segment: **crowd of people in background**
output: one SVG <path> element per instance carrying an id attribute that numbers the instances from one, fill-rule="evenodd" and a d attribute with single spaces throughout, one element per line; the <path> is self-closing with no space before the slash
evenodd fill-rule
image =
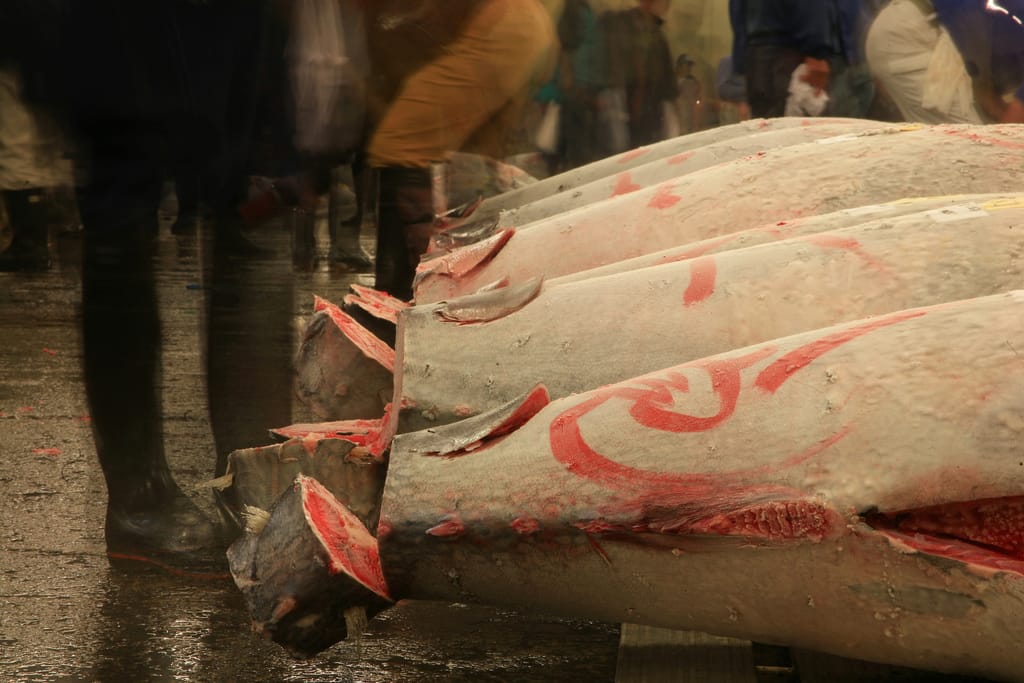
<path id="1" fill-rule="evenodd" d="M 692 53 L 673 54 L 665 31 L 672 0 L 638 0 L 626 9 L 598 10 L 590 0 L 564 0 L 555 16 L 538 0 L 147 0 L 9 0 L 0 6 L 0 210 L 13 236 L 0 257 L 0 270 L 46 270 L 50 264 L 46 236 L 56 227 L 83 228 L 83 313 L 85 373 L 99 452 L 110 492 L 109 541 L 183 552 L 209 541 L 168 474 L 155 422 L 159 325 L 152 274 L 146 266 L 165 184 L 172 180 L 179 208 L 172 232 L 185 237 L 202 229 L 213 235 L 209 372 L 222 374 L 235 360 L 218 345 L 220 324 L 245 297 L 237 261 L 257 252 L 246 231 L 285 205 L 309 212 L 326 195 L 337 209 L 341 176 L 354 194 L 355 214 L 329 216 L 337 261 L 369 268 L 357 240 L 363 210 L 372 214 L 377 235 L 375 286 L 400 298 L 410 299 L 415 268 L 435 229 L 438 169 L 458 151 L 497 162 L 523 150 L 515 144 L 531 107 L 558 114 L 542 145 L 548 173 L 561 172 L 607 156 L 674 136 L 751 117 L 823 115 L 931 122 L 1024 122 L 1024 0 L 728 0 L 733 48 L 716 66 L 714 82 L 701 82 Z M 217 444 L 220 454 L 251 443 L 243 430 Z M 247 417 L 261 429 L 280 418 L 254 407 Z M 124 411 L 151 416 L 125 426 Z M 269 179 L 257 193 L 251 187 L 255 175 Z"/>

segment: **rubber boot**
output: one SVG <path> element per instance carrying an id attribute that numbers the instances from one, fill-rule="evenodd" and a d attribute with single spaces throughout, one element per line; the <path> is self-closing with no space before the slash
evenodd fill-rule
<path id="1" fill-rule="evenodd" d="M 352 271 L 364 272 L 372 268 L 373 262 L 364 251 L 360 243 L 360 236 L 363 217 L 361 195 L 356 189 L 356 182 L 351 166 L 340 166 L 331 170 L 328 198 L 328 222 L 331 242 L 330 253 L 330 262 L 339 264 Z"/>
<path id="2" fill-rule="evenodd" d="M 377 230 L 377 249 L 375 275 L 375 288 L 407 301 L 412 299 L 412 286 L 417 266 L 421 257 L 427 250 L 432 233 L 434 220 L 431 177 L 429 169 L 407 168 L 383 168 L 378 170 Z"/>
<path id="3" fill-rule="evenodd" d="M 48 239 L 48 228 L 50 212 L 46 194 L 41 188 L 32 190 L 4 191 L 3 198 L 13 236 L 9 247 L 0 254 L 0 271 L 46 271 L 50 266 Z"/>

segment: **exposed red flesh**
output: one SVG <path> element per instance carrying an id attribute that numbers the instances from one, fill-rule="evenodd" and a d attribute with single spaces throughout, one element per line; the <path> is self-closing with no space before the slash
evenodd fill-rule
<path id="1" fill-rule="evenodd" d="M 395 369 L 395 353 L 393 349 L 333 303 L 319 297 L 315 297 L 314 312 L 326 311 L 345 336 L 366 356 L 376 361 L 393 373 Z"/>
<path id="2" fill-rule="evenodd" d="M 382 427 L 382 419 L 357 419 L 315 423 L 299 423 L 270 430 L 273 434 L 287 438 L 298 438 L 302 439 L 311 438 L 319 439 L 336 438 L 347 440 L 357 445 L 365 445 L 376 438 Z"/>
<path id="3" fill-rule="evenodd" d="M 961 502 L 891 513 L 877 513 L 866 515 L 865 520 L 869 525 L 885 533 L 902 544 L 926 554 L 949 558 L 989 569 L 1024 574 L 1024 497 L 1004 497 Z"/>
<path id="4" fill-rule="evenodd" d="M 354 292 L 345 296 L 344 302 L 358 307 L 376 317 L 397 324 L 398 313 L 408 307 L 408 303 L 377 290 L 356 284 L 350 285 Z"/>
<path id="5" fill-rule="evenodd" d="M 377 541 L 355 515 L 346 508 L 320 483 L 310 477 L 300 476 L 297 484 L 302 487 L 303 508 L 310 527 L 320 541 L 330 557 L 330 569 L 333 574 L 343 573 L 385 599 L 391 600 L 381 565 Z"/>

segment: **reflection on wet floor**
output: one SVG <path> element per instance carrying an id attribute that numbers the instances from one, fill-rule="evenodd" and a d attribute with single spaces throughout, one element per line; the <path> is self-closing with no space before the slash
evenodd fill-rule
<path id="1" fill-rule="evenodd" d="M 103 535 L 106 493 L 93 442 L 82 382 L 80 335 L 79 235 L 54 237 L 54 268 L 39 274 L 0 273 L 0 369 L 0 443 L 4 464 L 0 471 L 0 681 L 491 681 L 614 680 L 619 626 L 560 619 L 484 607 L 433 603 L 403 603 L 374 619 L 360 643 L 342 643 L 312 660 L 298 662 L 252 633 L 240 594 L 230 580 L 198 580 L 174 576 L 146 566 L 112 568 L 106 556 Z M 318 230 L 315 262 L 304 256 L 296 272 L 288 231 L 271 224 L 249 235 L 262 251 L 231 270 L 235 296 L 253 297 L 256 318 L 231 321 L 232 300 L 222 300 L 231 334 L 249 325 L 255 332 L 229 340 L 244 352 L 226 372 L 221 388 L 246 408 L 223 418 L 230 421 L 253 412 L 238 425 L 236 438 L 269 440 L 264 430 L 282 425 L 260 423 L 261 395 L 254 386 L 280 384 L 289 374 L 296 330 L 311 311 L 313 293 L 340 300 L 350 283 L 373 284 L 371 275 L 330 269 L 324 230 Z M 172 236 L 164 219 L 154 260 L 161 317 L 164 441 L 171 470 L 179 486 L 211 519 L 216 516 L 209 489 L 195 488 L 213 476 L 217 452 L 208 408 L 202 339 L 210 282 L 203 269 L 202 236 Z M 292 401 L 292 420 L 312 421 L 306 409 Z M 277 313 L 276 329 L 261 329 L 275 314 L 258 306 L 288 306 Z M 260 368 L 277 358 L 287 367 Z M 274 400 L 292 396 L 289 385 Z"/>

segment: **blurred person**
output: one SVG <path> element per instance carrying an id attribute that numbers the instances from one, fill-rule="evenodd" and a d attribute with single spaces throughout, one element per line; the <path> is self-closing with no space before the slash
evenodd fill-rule
<path id="1" fill-rule="evenodd" d="M 693 72 L 694 60 L 684 53 L 678 56 L 675 63 L 675 73 L 678 95 L 676 103 L 680 126 L 680 132 L 684 134 L 698 130 L 701 126 L 703 108 L 702 103 L 703 98 L 702 85 Z"/>
<path id="2" fill-rule="evenodd" d="M 871 71 L 906 120 L 927 123 L 1024 123 L 1024 8 L 1024 0 L 1011 0 L 964 2 L 960 0 L 894 0 L 881 10 L 869 30 L 866 49 Z"/>
<path id="3" fill-rule="evenodd" d="M 264 441 L 267 427 L 290 420 L 290 288 L 253 289 L 266 275 L 253 265 L 253 245 L 242 236 L 235 209 L 245 186 L 245 162 L 263 46 L 261 37 L 267 2 L 252 0 L 220 0 L 210 3 L 181 0 L 152 0 L 147 2 L 23 0 L 15 17 L 26 31 L 35 31 L 47 49 L 22 48 L 41 73 L 32 78 L 64 116 L 74 137 L 79 210 L 84 227 L 81 301 L 84 380 L 95 444 L 108 493 L 105 535 L 109 557 L 186 566 L 225 564 L 222 535 L 175 482 L 165 454 L 161 401 L 161 327 L 153 265 L 158 208 L 164 176 L 177 165 L 204 180 L 202 191 L 216 218 L 207 259 L 206 373 L 210 415 L 217 455 L 216 469 L 222 472 L 229 451 Z"/>
<path id="4" fill-rule="evenodd" d="M 621 91 L 628 128 L 628 147 L 638 147 L 662 140 L 678 130 L 674 104 L 678 94 L 671 55 L 662 27 L 670 7 L 670 0 L 638 0 L 637 6 L 627 10 L 606 12 L 601 18 L 606 37 L 608 81 L 609 87 Z"/>
<path id="5" fill-rule="evenodd" d="M 435 210 L 431 168 L 443 164 L 450 152 L 466 151 L 497 159 L 506 157 L 510 141 L 533 94 L 553 73 L 556 56 L 555 30 L 549 13 L 537 0 L 394 0 L 365 4 L 372 66 L 370 106 L 379 110 L 366 149 L 366 161 L 377 177 L 377 242 L 375 287 L 400 298 L 411 299 L 414 271 L 432 236 Z"/>
<path id="6" fill-rule="evenodd" d="M 746 80 L 743 74 L 738 73 L 733 69 L 732 55 L 727 55 L 720 60 L 716 75 L 716 87 L 718 95 L 718 100 L 717 104 L 719 125 L 733 124 L 750 118 L 750 111 L 746 96 Z"/>
<path id="7" fill-rule="evenodd" d="M 9 245 L 0 254 L 0 271 L 27 270 L 45 270 L 49 268 L 49 230 L 57 215 L 56 198 L 59 189 L 70 185 L 70 168 L 64 157 L 58 127 L 43 108 L 25 99 L 19 70 L 12 60 L 0 65 L 0 204 L 6 211 L 11 237 Z"/>
<path id="8" fill-rule="evenodd" d="M 796 78 L 816 93 L 830 95 L 831 105 L 825 113 L 836 116 L 864 116 L 871 100 L 870 79 L 866 80 L 859 49 L 858 22 L 862 9 L 861 0 L 729 0 L 730 21 L 733 31 L 733 69 L 746 77 L 747 100 L 754 117 L 776 117 L 784 115 L 791 82 L 798 67 L 804 66 Z"/>
<path id="9" fill-rule="evenodd" d="M 598 16 L 588 0 L 566 0 L 557 28 L 562 52 L 557 76 L 562 103 L 560 126 L 560 165 L 553 172 L 562 172 L 594 161 L 602 156 L 598 122 L 598 95 L 605 83 L 605 47 Z"/>

